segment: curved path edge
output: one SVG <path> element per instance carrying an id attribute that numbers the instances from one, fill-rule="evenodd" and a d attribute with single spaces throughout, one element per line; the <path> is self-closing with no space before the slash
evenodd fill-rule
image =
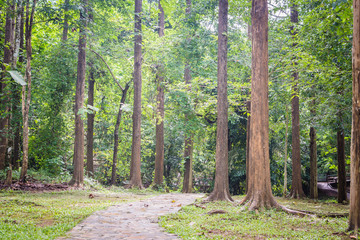
<path id="1" fill-rule="evenodd" d="M 58 240 L 73 239 L 92 239 L 96 240 L 103 239 L 134 239 L 138 240 L 145 239 L 160 239 L 164 240 L 171 239 L 179 239 L 176 235 L 164 232 L 164 229 L 159 226 L 158 221 L 158 217 L 179 211 L 182 207 L 191 204 L 198 198 L 202 197 L 202 194 L 173 194 L 164 194 L 139 201 L 121 204 L 112 206 L 104 210 L 98 211 L 82 221 L 70 231 L 68 232 L 66 237 L 58 238 Z"/>

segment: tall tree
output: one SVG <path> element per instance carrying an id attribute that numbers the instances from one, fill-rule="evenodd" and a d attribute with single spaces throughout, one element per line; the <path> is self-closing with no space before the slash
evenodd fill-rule
<path id="1" fill-rule="evenodd" d="M 68 14 L 69 8 L 70 0 L 65 0 L 64 5 L 64 12 L 63 27 L 62 40 L 65 41 L 68 39 L 68 34 L 69 24 L 68 25 L 69 12 Z"/>
<path id="2" fill-rule="evenodd" d="M 193 154 L 192 156 L 193 150 L 193 142 L 191 134 L 186 134 L 185 138 L 184 153 L 184 158 L 185 162 L 184 167 L 184 172 L 183 187 L 182 192 L 185 193 L 190 193 L 192 192 L 193 184 L 193 175 L 192 166 Z M 188 58 L 185 64 L 184 75 L 185 83 L 189 90 L 191 87 L 191 64 L 190 66 L 189 61 Z M 188 21 L 190 21 L 191 13 L 191 8 L 192 4 L 191 0 L 187 0 L 186 3 L 186 14 Z M 187 121 L 189 117 L 187 113 L 185 116 L 186 121 Z M 187 42 L 190 42 L 191 38 L 187 38 Z"/>
<path id="3" fill-rule="evenodd" d="M 86 34 L 87 24 L 88 0 L 84 0 L 81 2 L 80 17 L 80 21 L 79 42 L 78 46 L 79 50 L 78 54 L 77 77 L 76 87 L 75 102 L 75 130 L 74 153 L 73 161 L 74 167 L 72 179 L 69 183 L 70 185 L 74 185 L 80 188 L 83 184 L 84 176 L 84 126 L 80 111 L 84 108 L 84 101 L 86 66 Z"/>
<path id="4" fill-rule="evenodd" d="M 292 105 L 292 185 L 291 189 L 290 196 L 294 198 L 301 198 L 305 196 L 302 186 L 301 171 L 300 145 L 300 125 L 299 102 L 299 91 L 298 86 L 299 74 L 297 70 L 295 69 L 292 75 L 292 84 L 293 88 L 292 92 L 293 92 L 291 101 Z M 297 45 L 295 40 L 297 35 L 296 26 L 298 22 L 298 12 L 296 4 L 292 4 L 291 9 L 291 19 L 292 25 L 290 29 L 292 35 L 294 40 L 293 47 L 294 49 Z M 293 59 L 295 68 L 296 68 L 297 64 L 296 59 Z"/>
<path id="5" fill-rule="evenodd" d="M 228 110 L 227 87 L 227 46 L 228 34 L 227 36 L 228 28 L 228 0 L 219 0 L 219 13 L 218 36 L 218 70 L 217 74 L 218 82 L 217 92 L 218 96 L 217 111 L 218 114 L 217 119 L 217 128 L 216 151 L 216 168 L 214 188 L 208 199 L 212 201 L 233 201 L 230 195 L 229 189 L 228 166 Z"/>
<path id="6" fill-rule="evenodd" d="M 288 123 L 289 119 L 288 114 L 288 105 L 286 105 L 285 120 L 285 138 L 284 155 L 284 182 L 283 193 L 283 197 L 286 197 L 287 193 L 287 166 L 288 154 L 287 150 L 288 146 Z"/>
<path id="7" fill-rule="evenodd" d="M 135 30 L 134 57 L 134 96 L 133 119 L 132 144 L 131 164 L 130 171 L 130 182 L 129 187 L 134 187 L 143 188 L 141 177 L 141 102 L 142 80 L 142 31 L 141 22 L 142 4 L 142 0 L 135 0 Z"/>
<path id="8" fill-rule="evenodd" d="M 310 198 L 313 199 L 317 199 L 318 197 L 317 177 L 317 148 L 316 135 L 316 131 L 314 127 L 310 127 Z"/>
<path id="9" fill-rule="evenodd" d="M 164 169 L 164 68 L 161 62 L 157 67 L 156 81 L 157 87 L 157 99 L 156 122 L 156 136 L 155 159 L 155 170 L 154 183 L 155 187 L 160 185 L 163 183 Z M 159 1 L 159 22 L 158 33 L 160 38 L 164 36 L 165 20 L 163 7 L 161 5 L 161 1 Z"/>
<path id="10" fill-rule="evenodd" d="M 274 207 L 278 205 L 272 194 L 270 178 L 269 142 L 269 117 L 268 94 L 268 9 L 266 0 L 253 0 L 252 3 L 252 66 L 251 101 L 250 144 L 251 148 L 249 156 L 249 169 L 248 192 L 242 203 L 248 202 L 250 210 L 268 207 Z"/>
<path id="11" fill-rule="evenodd" d="M 343 129 L 342 129 L 337 132 L 337 151 L 338 171 L 338 195 L 337 197 L 338 203 L 342 203 L 347 200 L 346 182 L 346 178 L 345 157 L 345 144 L 344 133 Z"/>
<path id="12" fill-rule="evenodd" d="M 14 20 L 13 18 L 15 7 L 13 0 L 8 0 L 7 3 L 6 15 L 4 47 L 4 56 L 2 68 L 2 72 L 0 78 L 0 94 L 2 95 L 0 100 L 1 102 L 1 107 L 0 111 L 1 115 L 0 122 L 0 170 L 5 169 L 5 164 L 7 152 L 8 142 L 9 109 L 8 96 L 9 92 L 6 88 L 7 85 L 5 77 L 6 69 L 12 63 L 13 49 L 14 31 L 13 24 Z"/>
<path id="13" fill-rule="evenodd" d="M 87 132 L 86 139 L 87 137 L 86 166 L 86 172 L 88 176 L 93 177 L 94 173 L 93 157 L 94 127 L 95 112 L 94 111 L 90 113 L 87 113 Z M 94 68 L 91 64 L 88 80 L 88 105 L 93 107 L 94 105 L 95 85 Z M 65 39 L 63 38 L 63 40 L 67 40 Z"/>
<path id="14" fill-rule="evenodd" d="M 26 21 L 25 28 L 26 50 L 26 68 L 25 77 L 27 81 L 27 88 L 26 90 L 26 84 L 23 88 L 22 93 L 22 102 L 23 124 L 23 155 L 22 166 L 20 176 L 20 181 L 25 183 L 28 166 L 28 160 L 29 138 L 29 112 L 31 97 L 31 67 L 32 45 L 32 30 L 36 4 L 37 0 L 33 0 L 32 8 L 30 13 L 30 0 L 27 0 L 26 9 Z"/>
<path id="15" fill-rule="evenodd" d="M 351 178 L 350 195 L 350 207 L 349 226 L 349 230 L 353 230 L 358 231 L 360 224 L 360 70 L 359 72 L 360 66 L 360 0 L 353 0 L 353 34 L 352 63 L 353 85 L 352 119 L 351 142 L 351 159 L 350 174 Z"/>

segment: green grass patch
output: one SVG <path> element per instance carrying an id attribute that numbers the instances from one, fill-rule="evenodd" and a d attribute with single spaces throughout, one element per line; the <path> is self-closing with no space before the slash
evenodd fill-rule
<path id="1" fill-rule="evenodd" d="M 120 188 L 113 188 L 109 190 L 104 189 L 99 191 L 81 190 L 77 190 L 58 192 L 35 193 L 12 191 L 0 191 L 0 239 L 54 239 L 63 235 L 82 220 L 94 212 L 116 204 L 142 199 L 151 196 L 154 192 L 136 190 L 130 191 L 124 190 Z M 93 198 L 88 197 L 91 193 Z"/>
<path id="2" fill-rule="evenodd" d="M 174 233 L 184 239 L 349 239 L 349 235 L 344 233 L 348 226 L 348 218 L 329 218 L 307 217 L 299 217 L 274 209 L 258 212 L 248 211 L 246 207 L 240 206 L 236 206 L 232 203 L 222 202 L 214 202 L 203 205 L 206 209 L 199 208 L 193 205 L 187 206 L 181 209 L 178 213 L 165 216 L 160 219 L 161 226 L 165 227 L 168 232 Z M 348 205 L 341 205 L 326 201 L 319 201 L 284 199 L 278 198 L 277 200 L 285 206 L 301 210 L 313 211 L 321 214 L 328 213 L 348 213 L 349 209 Z M 224 210 L 228 213 L 222 214 L 217 214 L 209 215 L 207 213 L 213 210 Z M 236 197 L 237 201 L 243 197 Z"/>

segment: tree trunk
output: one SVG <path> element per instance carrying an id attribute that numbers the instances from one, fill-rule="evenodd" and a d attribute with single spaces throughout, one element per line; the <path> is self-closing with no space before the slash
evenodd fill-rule
<path id="1" fill-rule="evenodd" d="M 73 161 L 74 167 L 73 176 L 71 181 L 69 183 L 70 185 L 74 185 L 80 188 L 83 184 L 84 172 L 84 124 L 79 111 L 84 108 L 84 96 L 85 86 L 86 64 L 86 39 L 87 17 L 88 0 L 82 0 L 82 8 L 80 11 L 80 18 L 81 22 L 79 36 L 79 51 L 78 55 L 77 78 L 76 86 L 75 103 L 75 130 L 74 153 Z"/>
<path id="2" fill-rule="evenodd" d="M 249 170 L 249 163 L 250 145 L 250 130 L 251 112 L 251 99 L 250 101 L 246 101 L 248 102 L 246 103 L 248 116 L 247 119 L 247 124 L 246 141 L 246 193 L 248 192 L 248 188 Z"/>
<path id="3" fill-rule="evenodd" d="M 193 160 L 192 157 L 193 149 L 193 145 L 192 138 L 190 137 L 185 137 L 185 142 L 184 157 L 185 161 L 184 168 L 185 166 L 184 174 L 183 187 L 182 192 L 185 193 L 191 193 L 192 191 L 193 185 L 192 168 L 192 164 Z"/>
<path id="4" fill-rule="evenodd" d="M 318 199 L 318 195 L 317 178 L 317 148 L 316 135 L 316 131 L 314 127 L 311 127 L 310 130 L 310 198 L 313 199 Z"/>
<path id="5" fill-rule="evenodd" d="M 65 0 L 64 5 L 64 19 L 63 26 L 62 41 L 66 41 L 68 38 L 68 31 L 69 27 L 68 22 L 69 14 L 68 16 L 69 4 L 69 0 Z"/>
<path id="6" fill-rule="evenodd" d="M 193 144 L 192 135 L 190 134 L 185 134 L 184 155 L 184 161 L 185 159 L 184 168 L 184 172 L 183 187 L 182 192 L 185 193 L 190 193 L 192 192 L 193 184 L 193 176 L 192 167 L 193 161 L 192 163 L 193 157 L 192 158 L 193 150 Z M 185 65 L 184 74 L 185 83 L 187 86 L 187 88 L 190 92 L 191 88 L 191 67 L 188 59 Z M 187 4 L 186 12 L 186 16 L 190 19 L 191 9 L 192 4 L 191 0 L 186 0 L 186 6 Z M 185 121 L 187 122 L 189 117 L 188 114 L 185 114 Z M 187 41 L 190 42 L 191 38 L 188 38 Z"/>
<path id="7" fill-rule="evenodd" d="M 217 90 L 218 94 L 217 113 L 218 114 L 217 121 L 217 129 L 216 152 L 216 165 L 215 182 L 213 191 L 207 200 L 214 201 L 233 201 L 230 195 L 229 189 L 228 168 L 228 111 L 227 88 L 227 41 L 228 19 L 228 0 L 219 0 L 219 14 L 218 37 L 218 72 L 217 76 L 218 80 L 218 86 Z"/>
<path id="8" fill-rule="evenodd" d="M 87 114 L 87 148 L 86 167 L 87 176 L 92 177 L 94 176 L 93 157 L 93 146 L 94 124 L 95 112 L 93 112 Z M 88 87 L 88 105 L 93 107 L 94 103 L 94 87 L 95 83 L 94 74 L 94 70 L 92 67 L 89 74 Z M 67 39 L 62 39 L 65 40 Z"/>
<path id="9" fill-rule="evenodd" d="M 337 133 L 337 150 L 338 170 L 338 203 L 342 203 L 347 200 L 346 181 L 345 157 L 345 146 L 344 131 L 340 129 Z"/>
<path id="10" fill-rule="evenodd" d="M 299 93 L 298 84 L 299 74 L 295 68 L 295 70 L 292 75 L 293 87 L 291 104 L 292 102 L 292 185 L 290 195 L 293 198 L 301 198 L 305 197 L 302 186 L 301 169 L 300 146 L 300 129 L 299 106 Z M 294 24 L 291 27 L 291 33 L 293 36 L 293 38 L 296 38 L 297 33 L 294 26 L 298 24 L 298 15 L 297 6 L 293 5 L 291 7 L 291 22 Z M 293 43 L 293 48 L 297 47 L 297 43 Z M 294 66 L 298 66 L 297 65 L 296 59 L 295 62 Z"/>
<path id="11" fill-rule="evenodd" d="M 0 170 L 5 169 L 5 164 L 7 156 L 8 138 L 8 133 L 9 117 L 8 115 L 9 111 L 9 107 L 8 98 L 9 92 L 6 88 L 7 85 L 5 77 L 6 71 L 6 65 L 10 65 L 12 61 L 13 50 L 12 46 L 13 46 L 13 23 L 14 6 L 10 0 L 7 3 L 5 30 L 4 52 L 4 56 L 1 76 L 0 87 L 0 94 L 2 94 L 0 107 L 0 111 L 5 115 L 3 118 L 0 118 Z"/>
<path id="12" fill-rule="evenodd" d="M 156 75 L 157 83 L 157 99 L 156 122 L 156 138 L 155 159 L 155 167 L 154 186 L 155 188 L 163 184 L 164 168 L 164 68 L 161 63 L 157 68 L 157 77 Z M 159 37 L 164 37 L 164 11 L 159 0 L 159 30 L 158 28 Z"/>
<path id="13" fill-rule="evenodd" d="M 249 208 L 251 210 L 264 208 L 277 207 L 278 205 L 272 194 L 270 178 L 269 142 L 269 117 L 268 94 L 268 9 L 266 0 L 253 0 L 252 5 L 252 68 L 251 101 L 250 144 L 251 148 L 249 156 L 249 169 L 248 192 L 242 203 L 248 202 Z"/>
<path id="14" fill-rule="evenodd" d="M 124 89 L 122 91 L 122 95 L 121 99 L 115 127 L 114 134 L 114 142 L 113 159 L 112 170 L 111 185 L 114 185 L 116 182 L 116 167 L 118 150 L 119 136 L 119 127 L 121 122 L 122 112 L 122 108 L 125 102 L 128 89 L 130 88 L 129 84 L 126 84 Z"/>
<path id="15" fill-rule="evenodd" d="M 142 77 L 141 71 L 142 61 L 142 37 L 141 22 L 142 4 L 142 0 L 135 0 L 135 33 L 134 56 L 134 97 L 133 120 L 133 127 L 132 150 L 131 161 L 130 178 L 130 182 L 129 187 L 143 188 L 141 177 L 141 99 Z"/>
<path id="16" fill-rule="evenodd" d="M 352 68 L 353 80 L 353 92 L 352 115 L 351 149 L 351 169 L 350 173 L 351 177 L 350 196 L 350 209 L 349 226 L 349 230 L 353 230 L 358 231 L 360 223 L 360 70 L 359 72 L 360 66 L 360 0 L 353 0 L 353 49 L 352 47 L 353 54 Z"/>
<path id="17" fill-rule="evenodd" d="M 288 108 L 286 104 L 286 113 L 285 119 L 286 117 L 285 124 L 285 141 L 284 158 L 284 184 L 283 197 L 286 197 L 287 193 L 287 165 L 288 155 L 287 150 L 288 146 Z"/>
<path id="18" fill-rule="evenodd" d="M 17 4 L 17 11 L 16 22 L 15 33 L 14 50 L 12 62 L 13 62 L 12 64 L 13 68 L 16 68 L 17 64 L 18 56 L 19 58 L 20 47 L 21 37 L 23 37 L 23 35 L 21 33 L 21 29 L 23 26 L 23 12 L 24 10 L 23 1 L 19 1 Z"/>
<path id="19" fill-rule="evenodd" d="M 37 0 L 34 0 L 31 12 L 31 15 L 29 15 L 29 11 L 30 5 L 29 0 L 28 0 L 26 8 L 26 29 L 25 33 L 26 41 L 26 53 L 27 59 L 25 77 L 27 81 L 27 90 L 25 86 L 23 86 L 22 97 L 22 101 L 23 123 L 23 158 L 21 171 L 20 176 L 20 182 L 26 182 L 26 177 L 28 166 L 28 149 L 29 127 L 29 112 L 31 97 L 31 67 L 32 45 L 31 41 L 33 24 L 35 9 Z"/>

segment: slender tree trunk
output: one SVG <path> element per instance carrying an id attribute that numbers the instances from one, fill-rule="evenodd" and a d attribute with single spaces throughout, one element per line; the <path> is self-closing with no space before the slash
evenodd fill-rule
<path id="1" fill-rule="evenodd" d="M 266 0 L 253 0 L 252 5 L 252 70 L 251 99 L 250 146 L 251 148 L 249 156 L 249 171 L 248 192 L 242 203 L 248 202 L 249 208 L 251 210 L 264 208 L 277 207 L 278 205 L 272 194 L 270 178 L 269 140 L 269 117 L 268 94 L 268 9 Z"/>
<path id="2" fill-rule="evenodd" d="M 311 127 L 310 130 L 310 198 L 313 199 L 317 199 L 318 197 L 317 177 L 317 148 L 316 135 L 316 131 L 314 127 Z"/>
<path id="3" fill-rule="evenodd" d="M 345 157 L 345 145 L 344 132 L 342 129 L 337 132 L 337 150 L 338 170 L 338 203 L 342 203 L 347 200 L 346 181 Z"/>
<path id="4" fill-rule="evenodd" d="M 360 0 L 353 0 L 353 49 L 352 47 L 353 54 L 352 68 L 353 80 L 353 89 L 352 116 L 351 148 L 351 169 L 350 173 L 351 177 L 350 196 L 350 209 L 349 226 L 349 230 L 353 230 L 358 231 L 360 223 L 360 70 L 359 72 L 360 66 Z"/>
<path id="5" fill-rule="evenodd" d="M 286 117 L 285 124 L 285 141 L 284 158 L 284 184 L 283 197 L 286 197 L 287 193 L 287 163 L 288 155 L 287 150 L 288 146 L 288 110 L 287 110 L 288 108 L 286 104 L 286 113 L 285 119 Z"/>
<path id="6" fill-rule="evenodd" d="M 13 68 L 16 68 L 17 62 L 19 56 L 20 48 L 21 37 L 23 37 L 23 35 L 21 33 L 21 27 L 23 27 L 23 18 L 22 20 L 24 10 L 23 1 L 19 1 L 17 4 L 17 8 L 16 23 L 15 32 L 14 51 L 12 62 Z"/>
<path id="7" fill-rule="evenodd" d="M 0 111 L 4 117 L 0 119 L 0 170 L 5 169 L 5 164 L 7 155 L 8 139 L 8 132 L 9 118 L 8 114 L 9 110 L 9 92 L 6 88 L 7 85 L 5 77 L 6 71 L 6 65 L 10 65 L 12 61 L 13 52 L 12 43 L 14 38 L 13 27 L 13 19 L 12 15 L 14 14 L 14 5 L 12 0 L 7 0 L 6 20 L 5 27 L 4 56 L 2 70 L 0 82 L 0 94 L 2 94 L 0 101 Z"/>
<path id="8" fill-rule="evenodd" d="M 191 193 L 192 191 L 193 185 L 192 166 L 193 158 L 192 160 L 193 146 L 192 138 L 190 137 L 185 137 L 185 147 L 184 152 L 185 166 L 184 164 L 185 169 L 184 174 L 183 187 L 182 192 L 185 193 Z"/>
<path id="9" fill-rule="evenodd" d="M 185 134 L 184 156 L 185 163 L 184 164 L 184 172 L 183 187 L 182 192 L 185 193 L 190 193 L 192 192 L 193 184 L 193 176 L 192 167 L 193 161 L 192 163 L 193 158 L 192 153 L 193 155 L 193 142 L 191 134 Z M 191 88 L 191 67 L 188 59 L 185 65 L 184 74 L 185 83 L 187 86 L 187 88 L 190 92 Z M 192 4 L 191 0 L 186 0 L 186 4 L 187 6 L 186 11 L 186 15 L 189 19 L 190 18 L 191 12 L 191 8 Z M 185 120 L 187 123 L 189 118 L 188 114 L 185 114 Z M 187 42 L 190 42 L 191 38 L 187 38 Z"/>
<path id="10" fill-rule="evenodd" d="M 251 112 L 251 99 L 249 102 L 248 100 L 246 104 L 247 106 L 247 111 L 248 115 L 247 120 L 247 124 L 246 141 L 246 194 L 248 191 L 248 183 L 250 175 L 249 174 L 249 163 L 250 145 L 250 137 L 251 133 L 250 130 Z"/>
<path id="11" fill-rule="evenodd" d="M 20 182 L 26 182 L 26 177 L 28 166 L 28 149 L 29 127 L 29 112 L 31 97 L 31 67 L 32 45 L 31 41 L 32 35 L 32 30 L 35 11 L 36 4 L 37 0 L 33 0 L 32 10 L 31 11 L 31 15 L 29 15 L 30 2 L 31 1 L 27 0 L 26 13 L 26 29 L 25 33 L 26 39 L 26 54 L 27 58 L 26 67 L 25 77 L 27 81 L 27 90 L 25 85 L 23 86 L 22 97 L 22 101 L 23 123 L 23 158 L 21 171 L 20 176 Z"/>
<path id="12" fill-rule="evenodd" d="M 290 195 L 293 198 L 301 198 L 305 197 L 302 186 L 301 171 L 300 143 L 300 130 L 299 97 L 299 93 L 298 84 L 299 74 L 296 69 L 292 75 L 293 87 L 293 91 L 291 103 L 292 103 L 292 185 Z M 297 25 L 298 21 L 298 13 L 296 5 L 292 5 L 291 10 L 291 22 L 294 24 L 291 27 L 291 33 L 293 36 L 293 38 L 296 38 L 297 33 L 295 29 L 295 25 Z M 293 48 L 297 47 L 297 43 L 293 43 Z M 295 59 L 294 59 L 296 67 L 297 63 Z"/>
<path id="13" fill-rule="evenodd" d="M 116 182 L 116 167 L 118 150 L 119 138 L 119 129 L 121 121 L 122 115 L 122 108 L 125 102 L 128 89 L 130 88 L 129 84 L 126 84 L 124 89 L 122 89 L 122 95 L 121 99 L 115 127 L 114 134 L 114 144 L 113 157 L 112 174 L 111 181 L 111 185 L 114 185 Z"/>
<path id="14" fill-rule="evenodd" d="M 64 7 L 64 17 L 63 26 L 62 41 L 66 41 L 68 38 L 68 31 L 69 27 L 68 20 L 69 16 L 68 12 L 69 8 L 69 4 L 70 0 L 65 0 Z"/>
<path id="15" fill-rule="evenodd" d="M 142 77 L 141 69 L 142 63 L 142 33 L 141 22 L 142 4 L 142 0 L 135 0 L 135 29 L 134 64 L 134 97 L 133 120 L 133 127 L 132 150 L 131 160 L 130 179 L 130 187 L 143 188 L 141 177 L 141 99 Z"/>
<path id="16" fill-rule="evenodd" d="M 19 62 L 22 63 L 24 62 L 24 24 L 25 26 L 24 19 L 24 6 L 23 4 L 21 11 L 20 29 L 20 35 L 19 52 Z"/>
<path id="17" fill-rule="evenodd" d="M 218 98 L 217 111 L 218 115 L 217 120 L 217 130 L 216 153 L 216 165 L 215 182 L 213 191 L 207 200 L 216 201 L 220 200 L 223 201 L 232 201 L 229 190 L 228 167 L 228 111 L 227 88 L 227 47 L 228 13 L 228 0 L 219 0 L 219 14 L 218 37 L 218 76 L 217 74 L 218 82 Z"/>
<path id="18" fill-rule="evenodd" d="M 73 177 L 69 184 L 79 187 L 83 186 L 84 170 L 84 126 L 83 121 L 79 112 L 84 106 L 84 99 L 86 67 L 86 39 L 87 17 L 88 0 L 82 0 L 82 8 L 80 11 L 80 16 L 81 22 L 79 36 L 79 51 L 78 55 L 77 78 L 75 100 L 75 131 L 74 154 L 73 162 L 74 166 Z"/>
<path id="19" fill-rule="evenodd" d="M 87 114 L 87 148 L 86 167 L 86 171 L 88 176 L 92 177 L 94 176 L 93 157 L 93 145 L 94 139 L 93 141 L 94 129 L 94 124 L 95 112 L 93 112 Z M 94 75 L 94 69 L 91 67 L 89 75 L 88 86 L 88 105 L 90 106 L 94 106 L 94 94 L 95 96 L 94 89 L 95 82 Z M 62 39 L 65 40 L 67 39 Z"/>
<path id="20" fill-rule="evenodd" d="M 155 168 L 154 185 L 155 189 L 158 186 L 163 184 L 164 168 L 164 68 L 161 63 L 157 68 L 157 77 L 156 75 L 157 83 L 157 99 L 156 122 L 156 138 L 155 159 Z M 165 28 L 164 24 L 165 20 L 164 15 L 164 11 L 161 5 L 161 3 L 159 0 L 159 26 L 158 33 L 160 38 L 164 36 L 164 28 Z"/>

